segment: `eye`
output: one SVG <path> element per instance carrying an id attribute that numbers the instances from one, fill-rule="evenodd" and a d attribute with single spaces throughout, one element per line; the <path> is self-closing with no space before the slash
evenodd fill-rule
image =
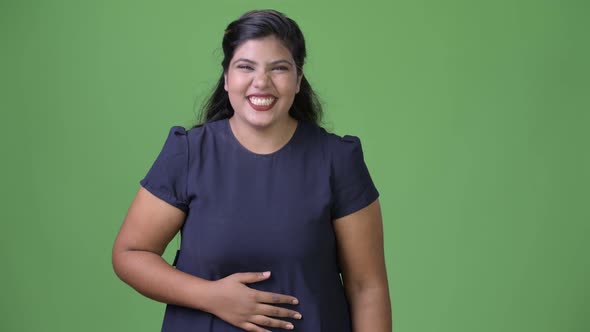
<path id="1" fill-rule="evenodd" d="M 289 70 L 289 68 L 285 66 L 276 66 L 278 67 L 274 67 L 273 70 L 276 70 L 285 71 Z"/>
<path id="2" fill-rule="evenodd" d="M 240 69 L 253 70 L 253 68 L 251 66 L 243 64 L 241 64 L 236 67 Z"/>

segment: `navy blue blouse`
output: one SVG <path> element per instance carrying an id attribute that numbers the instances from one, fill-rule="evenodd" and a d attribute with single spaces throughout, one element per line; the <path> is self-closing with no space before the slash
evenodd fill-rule
<path id="1" fill-rule="evenodd" d="M 234 273 L 272 271 L 271 278 L 247 285 L 251 288 L 295 296 L 300 300 L 298 305 L 272 304 L 299 311 L 303 319 L 275 318 L 292 322 L 298 332 L 351 332 L 351 321 L 349 307 L 340 276 L 332 220 L 359 211 L 380 197 L 363 159 L 361 143 L 358 137 L 347 135 L 340 137 L 312 123 L 300 121 L 291 139 L 278 151 L 268 154 L 257 154 L 243 147 L 232 132 L 227 118 L 187 130 L 179 126 L 172 127 L 161 151 L 140 184 L 154 195 L 185 212 L 186 219 L 181 229 L 181 246 L 176 268 L 187 273 L 209 280 L 217 280 Z M 168 304 L 164 315 L 162 331 L 229 332 L 244 331 L 207 312 Z M 263 327 L 271 331 L 288 331 L 284 329 Z"/>

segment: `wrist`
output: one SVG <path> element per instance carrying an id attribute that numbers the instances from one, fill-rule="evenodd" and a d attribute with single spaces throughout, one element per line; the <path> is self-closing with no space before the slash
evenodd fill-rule
<path id="1" fill-rule="evenodd" d="M 189 289 L 192 289 L 192 294 L 190 294 L 191 302 L 191 307 L 206 312 L 213 313 L 214 309 L 215 309 L 214 304 L 213 297 L 215 293 L 214 289 L 215 287 L 215 281 L 212 281 L 199 278 L 195 280 L 195 285 Z"/>

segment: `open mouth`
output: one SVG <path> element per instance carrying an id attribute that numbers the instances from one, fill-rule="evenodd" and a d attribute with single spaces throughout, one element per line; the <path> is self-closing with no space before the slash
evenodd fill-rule
<path id="1" fill-rule="evenodd" d="M 248 101 L 249 100 L 251 104 L 258 106 L 268 106 L 274 103 L 274 101 L 278 98 L 272 97 L 274 96 L 266 97 L 261 97 L 252 96 L 248 97 Z"/>
<path id="2" fill-rule="evenodd" d="M 271 95 L 267 95 L 269 96 L 251 96 L 247 97 L 249 104 L 254 110 L 261 111 L 267 111 L 271 109 L 274 105 L 276 102 L 278 98 L 275 97 Z"/>

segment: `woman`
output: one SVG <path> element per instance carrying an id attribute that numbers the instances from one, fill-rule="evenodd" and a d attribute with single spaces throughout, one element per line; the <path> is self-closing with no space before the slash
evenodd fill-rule
<path id="1" fill-rule="evenodd" d="M 113 247 L 113 267 L 120 278 L 145 296 L 167 304 L 162 331 L 193 331 L 206 332 L 298 330 L 308 332 L 391 332 L 390 302 L 383 252 L 381 215 L 377 192 L 364 162 L 360 140 L 352 135 L 341 137 L 327 132 L 317 124 L 321 116 L 321 108 L 302 71 L 306 53 L 303 35 L 294 21 L 273 9 L 247 12 L 227 27 L 223 40 L 223 72 L 216 89 L 205 105 L 205 122 L 188 130 L 178 126 L 172 127 L 163 148 L 144 179 L 130 207 Z M 166 246 L 180 229 L 182 238 L 176 269 L 160 258 Z"/>

